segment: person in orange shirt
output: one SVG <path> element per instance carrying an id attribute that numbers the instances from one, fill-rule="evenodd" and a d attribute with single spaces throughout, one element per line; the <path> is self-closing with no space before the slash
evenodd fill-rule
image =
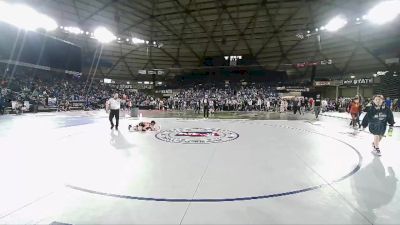
<path id="1" fill-rule="evenodd" d="M 362 110 L 362 106 L 360 102 L 359 103 L 359 98 L 355 97 L 357 98 L 354 98 L 350 104 L 349 103 L 348 111 L 351 115 L 352 121 L 351 120 L 351 124 L 355 130 L 356 129 L 356 125 L 357 123 L 360 129 L 361 127 L 361 125 L 359 119 L 359 115 L 360 115 Z"/>

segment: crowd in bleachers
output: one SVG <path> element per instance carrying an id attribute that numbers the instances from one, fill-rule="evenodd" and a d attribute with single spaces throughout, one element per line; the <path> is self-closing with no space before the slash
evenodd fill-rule
<path id="1" fill-rule="evenodd" d="M 11 77 L 3 77 L 0 81 L 1 92 L 0 93 L 0 114 L 3 114 L 6 108 L 12 109 L 17 112 L 28 111 L 36 111 L 39 107 L 61 111 L 67 111 L 73 109 L 99 109 L 103 108 L 106 101 L 115 92 L 120 94 L 122 109 L 128 109 L 132 107 L 138 107 L 147 109 L 168 110 L 191 110 L 199 113 L 207 100 L 211 112 L 220 111 L 267 111 L 284 112 L 299 107 L 310 110 L 312 109 L 313 99 L 305 97 L 279 97 L 277 91 L 267 86 L 234 87 L 230 86 L 226 87 L 218 88 L 211 86 L 206 87 L 200 86 L 190 88 L 180 91 L 168 98 L 162 98 L 136 91 L 121 90 L 117 90 L 111 86 L 102 83 L 97 80 L 90 84 L 90 80 L 64 75 L 44 74 L 31 76 L 33 75 L 22 72 Z M 351 100 L 350 98 L 340 98 L 336 100 L 332 99 L 322 99 L 322 111 L 345 111 Z M 398 111 L 400 102 L 396 99 L 386 101 L 394 111 Z M 364 99 L 363 103 L 367 104 L 369 99 Z"/>
<path id="2" fill-rule="evenodd" d="M 112 88 L 98 82 L 93 82 L 90 86 L 90 81 L 86 82 L 84 79 L 65 75 L 42 74 L 35 76 L 25 73 L 19 73 L 12 76 L 4 76 L 0 81 L 1 94 L 0 95 L 0 102 L 1 114 L 7 108 L 11 108 L 17 111 L 28 110 L 40 107 L 58 110 L 69 110 L 72 108 L 90 108 L 95 109 L 102 108 L 106 99 L 108 99 L 113 92 L 116 92 Z"/>

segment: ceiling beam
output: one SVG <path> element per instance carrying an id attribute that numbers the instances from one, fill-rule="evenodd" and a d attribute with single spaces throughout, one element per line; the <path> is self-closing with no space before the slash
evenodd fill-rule
<path id="1" fill-rule="evenodd" d="M 196 17 L 191 14 L 193 13 L 190 13 L 190 9 L 182 5 L 178 0 L 174 0 L 174 1 L 180 8 L 184 9 L 186 14 L 191 17 L 194 22 L 198 25 L 207 36 L 208 40 L 214 43 L 215 46 L 222 56 L 224 54 L 223 50 L 222 50 L 210 34 L 208 30 L 205 28 L 203 24 L 198 21 Z M 225 0 L 227 1 L 229 0 Z"/>
<path id="2" fill-rule="evenodd" d="M 189 51 L 192 52 L 195 57 L 199 60 L 201 60 L 201 57 L 194 51 L 190 45 L 186 43 L 184 39 L 173 31 L 171 28 L 164 24 L 164 22 L 163 22 L 159 19 L 155 17 L 156 18 L 152 18 L 156 21 L 163 27 L 167 29 L 168 31 L 169 32 L 178 38 L 178 40 L 180 40 L 182 41 L 182 45 L 183 43 Z"/>
<path id="3" fill-rule="evenodd" d="M 289 22 L 293 19 L 293 18 L 301 9 L 305 7 L 305 4 L 303 4 L 300 6 L 284 20 L 284 22 L 274 30 L 272 35 L 265 41 L 260 49 L 255 55 L 255 57 L 256 57 L 261 54 L 264 50 L 265 48 L 276 35 L 280 33 L 282 28 Z M 304 3 L 304 0 L 303 1 Z"/>
<path id="4" fill-rule="evenodd" d="M 110 69 L 106 74 L 107 75 L 109 75 L 112 71 L 119 63 L 120 61 L 133 52 L 141 47 L 142 46 L 138 46 L 131 50 L 127 53 L 122 56 L 119 57 Z"/>
<path id="5" fill-rule="evenodd" d="M 359 46 L 383 66 L 387 69 L 389 70 L 389 66 L 386 64 L 384 60 L 379 57 L 379 56 L 374 53 L 366 46 L 364 44 L 361 39 L 361 38 L 358 40 L 354 40 L 343 35 L 339 33 L 336 34 L 343 38 Z"/>
<path id="6" fill-rule="evenodd" d="M 218 17 L 210 33 L 210 35 L 214 38 L 215 38 L 214 33 L 219 24 L 222 22 L 222 16 L 224 13 L 220 7 L 219 8 L 217 4 L 215 1 L 216 7 L 217 9 L 219 13 L 218 12 Z M 203 52 L 203 58 L 205 58 L 206 57 L 210 42 L 208 41 L 207 40 L 206 46 Z M 221 37 L 225 38 L 225 37 L 224 33 L 223 33 Z M 222 29 L 220 30 L 223 32 L 224 32 Z"/>
<path id="7" fill-rule="evenodd" d="M 231 14 L 227 9 L 225 4 L 220 4 L 222 5 L 222 9 L 227 13 L 230 20 L 236 29 L 238 33 L 238 40 L 235 44 L 231 51 L 230 51 L 229 55 L 232 55 L 239 44 L 241 40 L 243 40 L 247 48 L 250 55 L 252 56 L 253 54 L 253 52 L 249 44 L 245 38 L 244 40 L 245 33 L 249 27 L 257 17 L 261 5 L 264 4 L 265 4 L 266 0 L 260 0 L 258 5 L 256 5 L 255 13 L 253 15 L 250 19 L 250 21 L 248 22 L 243 30 L 241 30 L 239 26 L 234 20 Z"/>
<path id="8" fill-rule="evenodd" d="M 183 23 L 182 27 L 181 27 L 179 35 L 182 36 L 183 36 L 183 31 L 184 31 L 187 24 L 187 20 L 188 14 L 185 14 L 184 16 Z M 180 54 L 181 44 L 182 46 L 182 42 L 183 41 L 179 40 L 178 47 L 176 55 L 177 58 L 179 58 Z M 188 4 L 184 7 L 186 8 L 190 8 L 191 4 L 192 4 L 193 0 L 190 0 Z M 175 63 L 178 64 L 180 63 L 175 60 Z"/>
<path id="9" fill-rule="evenodd" d="M 81 25 L 88 21 L 90 19 L 97 14 L 104 10 L 109 6 L 114 3 L 118 2 L 120 0 L 110 0 L 101 7 L 94 12 L 92 13 L 88 16 L 83 19 L 79 20 L 79 24 L 81 24 Z"/>

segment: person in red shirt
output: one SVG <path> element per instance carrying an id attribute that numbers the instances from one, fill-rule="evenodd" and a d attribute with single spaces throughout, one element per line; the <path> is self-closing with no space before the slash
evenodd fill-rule
<path id="1" fill-rule="evenodd" d="M 309 103 L 310 111 L 313 107 L 314 103 L 314 99 L 312 98 L 309 99 Z"/>
<path id="2" fill-rule="evenodd" d="M 355 130 L 356 129 L 356 125 L 357 123 L 360 129 L 361 126 L 359 119 L 359 116 L 362 110 L 362 106 L 359 101 L 359 98 L 355 97 L 349 105 L 348 107 L 348 111 L 351 115 L 351 124 Z"/>

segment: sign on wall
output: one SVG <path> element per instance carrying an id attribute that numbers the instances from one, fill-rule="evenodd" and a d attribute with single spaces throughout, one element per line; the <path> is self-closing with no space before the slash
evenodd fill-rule
<path id="1" fill-rule="evenodd" d="M 359 79 L 351 79 L 343 80 L 325 81 L 316 81 L 314 82 L 314 86 L 333 86 L 352 85 L 359 85 L 368 84 L 379 83 L 379 79 L 369 78 L 363 78 Z"/>
<path id="2" fill-rule="evenodd" d="M 368 84 L 372 84 L 373 82 L 373 78 L 360 78 L 362 79 L 357 79 L 343 80 L 343 84 L 346 85 L 351 85 Z"/>

